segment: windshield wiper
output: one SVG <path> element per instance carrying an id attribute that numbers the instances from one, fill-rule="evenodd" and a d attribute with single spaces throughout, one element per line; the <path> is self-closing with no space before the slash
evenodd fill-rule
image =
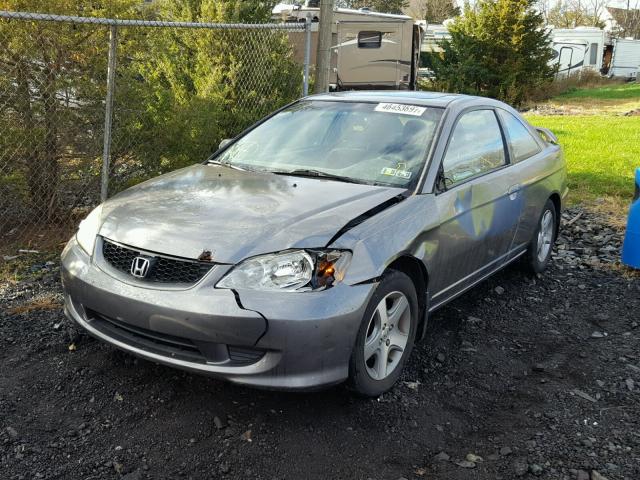
<path id="1" fill-rule="evenodd" d="M 210 159 L 212 160 L 208 160 L 206 164 L 209 165 L 218 165 L 242 171 L 247 171 L 247 169 L 232 164 L 228 162 L 223 162 L 218 160 Z"/>
<path id="2" fill-rule="evenodd" d="M 324 178 L 339 181 L 350 183 L 362 184 L 368 182 L 348 177 L 342 176 L 329 173 L 322 171 L 311 169 L 294 169 L 296 170 L 288 171 L 276 170 L 271 172 L 280 175 L 287 175 L 305 177 L 320 178 Z"/>

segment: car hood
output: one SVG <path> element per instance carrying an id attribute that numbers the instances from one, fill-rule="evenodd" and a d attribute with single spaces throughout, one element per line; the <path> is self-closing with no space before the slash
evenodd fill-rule
<path id="1" fill-rule="evenodd" d="M 324 179 L 295 177 L 238 170 L 216 165 L 197 165 L 169 173 L 140 184 L 117 195 L 103 204 L 100 236 L 145 250 L 188 258 L 197 258 L 205 251 L 211 251 L 213 261 L 221 263 L 236 263 L 249 256 L 293 248 L 316 248 L 326 246 L 333 236 L 351 220 L 401 194 L 404 189 L 347 183 Z"/>

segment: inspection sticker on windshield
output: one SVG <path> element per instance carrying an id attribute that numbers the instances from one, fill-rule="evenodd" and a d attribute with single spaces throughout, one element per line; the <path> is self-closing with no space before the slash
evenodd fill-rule
<path id="1" fill-rule="evenodd" d="M 386 167 L 381 170 L 382 175 L 399 177 L 401 178 L 408 179 L 411 177 L 412 173 L 411 171 L 387 167 Z"/>
<path id="2" fill-rule="evenodd" d="M 427 107 L 421 107 L 413 105 L 400 104 L 390 103 L 379 103 L 373 110 L 383 112 L 397 113 L 415 116 L 421 116 L 425 111 Z"/>

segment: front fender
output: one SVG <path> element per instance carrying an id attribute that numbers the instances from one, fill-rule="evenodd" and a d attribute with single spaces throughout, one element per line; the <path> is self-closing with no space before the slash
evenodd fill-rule
<path id="1" fill-rule="evenodd" d="M 353 254 L 352 261 L 343 281 L 351 285 L 366 282 L 379 277 L 392 262 L 402 256 L 414 256 L 423 262 L 428 272 L 438 249 L 438 238 L 430 233 L 438 226 L 439 216 L 433 194 L 411 196 L 402 202 L 387 209 L 350 230 L 333 242 L 329 247 L 352 250 Z"/>

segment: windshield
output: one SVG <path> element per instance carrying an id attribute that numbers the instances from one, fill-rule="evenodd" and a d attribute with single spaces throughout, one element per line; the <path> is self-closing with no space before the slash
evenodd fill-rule
<path id="1" fill-rule="evenodd" d="M 436 108 L 388 103 L 356 103 L 324 101 L 301 101 L 280 112 L 239 139 L 213 160 L 242 168 L 288 174 L 340 177 L 346 181 L 402 187 L 408 187 L 419 177 L 443 109 Z"/>

